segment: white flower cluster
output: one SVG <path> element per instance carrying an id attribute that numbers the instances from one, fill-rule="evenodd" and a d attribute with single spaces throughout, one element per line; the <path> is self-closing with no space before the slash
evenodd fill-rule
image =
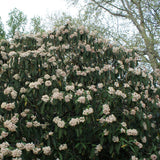
<path id="1" fill-rule="evenodd" d="M 10 94 L 12 98 L 12 99 L 16 99 L 17 95 L 17 93 L 14 89 L 13 87 L 7 87 L 4 91 L 4 95 L 9 95 Z"/>
<path id="2" fill-rule="evenodd" d="M 0 136 L 0 140 L 7 137 L 9 134 L 8 132 L 2 131 Z"/>
<path id="3" fill-rule="evenodd" d="M 16 130 L 17 126 L 10 120 L 6 120 L 3 124 L 4 127 L 8 129 L 8 130 L 12 132 L 16 132 Z"/>
<path id="4" fill-rule="evenodd" d="M 56 72 L 56 76 L 58 77 L 63 76 L 61 77 L 66 77 L 66 73 L 61 69 L 57 69 Z"/>
<path id="5" fill-rule="evenodd" d="M 29 87 L 30 88 L 31 88 L 34 89 L 32 88 L 39 89 L 39 86 L 42 84 L 38 81 L 34 82 L 30 82 Z"/>
<path id="6" fill-rule="evenodd" d="M 95 148 L 95 153 L 97 154 L 102 151 L 103 148 L 101 144 L 98 144 Z"/>
<path id="7" fill-rule="evenodd" d="M 116 90 L 115 92 L 115 96 L 116 95 L 123 97 L 124 99 L 128 96 L 120 90 Z"/>
<path id="8" fill-rule="evenodd" d="M 108 104 L 104 104 L 103 107 L 103 114 L 107 115 L 110 114 L 110 108 Z"/>
<path id="9" fill-rule="evenodd" d="M 43 102 L 48 102 L 50 99 L 51 98 L 47 95 L 43 95 L 41 99 Z"/>
<path id="10" fill-rule="evenodd" d="M 85 96 L 82 96 L 78 98 L 77 101 L 78 102 L 84 104 L 86 100 Z"/>
<path id="11" fill-rule="evenodd" d="M 106 136 L 110 133 L 109 132 L 106 128 L 103 132 L 105 137 Z"/>
<path id="12" fill-rule="evenodd" d="M 127 133 L 128 136 L 137 136 L 138 135 L 138 131 L 135 129 L 127 129 L 126 133 Z"/>
<path id="13" fill-rule="evenodd" d="M 115 89 L 112 87 L 108 87 L 108 91 L 109 89 L 108 93 L 111 94 L 115 94 Z"/>
<path id="14" fill-rule="evenodd" d="M 45 85 L 46 87 L 50 87 L 52 84 L 53 83 L 49 80 L 47 80 L 46 82 L 45 80 Z"/>
<path id="15" fill-rule="evenodd" d="M 12 154 L 11 152 L 12 156 L 13 157 L 20 157 L 22 155 L 22 151 L 20 149 L 19 149 L 12 150 Z"/>
<path id="16" fill-rule="evenodd" d="M 135 156 L 133 156 L 132 155 L 131 160 L 137 160 L 139 159 Z"/>
<path id="17" fill-rule="evenodd" d="M 52 103 L 54 99 L 60 100 L 60 102 L 63 98 L 63 92 L 59 92 L 59 90 L 60 89 L 56 88 L 52 91 L 52 94 L 50 102 Z"/>
<path id="18" fill-rule="evenodd" d="M 134 144 L 139 147 L 139 149 L 143 148 L 143 144 L 139 142 L 136 140 L 135 140 Z"/>
<path id="19" fill-rule="evenodd" d="M 1 104 L 1 108 L 6 110 L 9 111 L 13 110 L 15 107 L 15 103 L 14 102 L 12 103 L 8 103 L 4 102 Z"/>
<path id="20" fill-rule="evenodd" d="M 0 158 L 2 158 L 3 160 L 4 156 L 9 155 L 11 155 L 11 152 L 9 148 L 10 144 L 8 142 L 4 142 L 0 144 Z"/>
<path id="21" fill-rule="evenodd" d="M 92 107 L 88 108 L 82 111 L 84 112 L 82 114 L 86 116 L 93 113 L 94 111 Z"/>
<path id="22" fill-rule="evenodd" d="M 27 151 L 32 151 L 35 147 L 35 143 L 34 145 L 32 141 L 31 143 L 26 143 L 24 147 L 26 150 Z"/>
<path id="23" fill-rule="evenodd" d="M 49 146 L 45 146 L 47 147 L 43 147 L 42 150 L 45 155 L 50 155 L 51 153 L 51 147 Z"/>
<path id="24" fill-rule="evenodd" d="M 113 135 L 112 140 L 114 143 L 118 143 L 119 141 L 119 137 L 118 136 L 114 136 Z"/>
<path id="25" fill-rule="evenodd" d="M 67 148 L 67 144 L 61 144 L 59 147 L 60 152 L 62 150 L 66 150 Z"/>
<path id="26" fill-rule="evenodd" d="M 72 94 L 68 94 L 64 97 L 65 101 L 66 102 L 70 102 L 70 101 L 73 97 L 73 95 Z"/>
<path id="27" fill-rule="evenodd" d="M 103 122 L 111 123 L 115 122 L 117 120 L 114 114 L 110 114 L 112 115 L 107 116 L 109 117 L 103 118 L 104 117 L 100 118 L 99 122 L 100 120 L 100 123 L 105 123 Z"/>
<path id="28" fill-rule="evenodd" d="M 105 121 L 108 123 L 112 123 L 116 121 L 117 120 L 114 114 L 109 115 L 108 117 L 106 117 Z"/>
<path id="29" fill-rule="evenodd" d="M 68 85 L 65 87 L 66 91 L 74 91 L 75 89 L 75 87 L 73 83 L 72 85 Z"/>
<path id="30" fill-rule="evenodd" d="M 20 93 L 26 93 L 27 91 L 27 89 L 23 87 L 20 89 Z"/>
<path id="31" fill-rule="evenodd" d="M 85 121 L 85 117 L 80 117 L 78 118 L 72 118 L 69 122 L 70 127 L 71 126 L 75 126 L 79 124 L 80 123 L 84 123 Z"/>
<path id="32" fill-rule="evenodd" d="M 141 95 L 135 92 L 133 93 L 132 94 L 132 101 L 134 102 L 138 101 L 141 97 Z"/>
<path id="33" fill-rule="evenodd" d="M 16 80 L 19 80 L 20 78 L 19 74 L 16 74 L 12 77 Z"/>
<path id="34" fill-rule="evenodd" d="M 102 84 L 104 83 L 98 83 L 97 87 L 98 85 L 98 88 L 102 89 L 100 88 L 103 88 L 104 85 Z"/>
<path id="35" fill-rule="evenodd" d="M 59 128 L 64 128 L 65 127 L 65 123 L 62 119 L 61 121 L 61 117 L 60 119 L 58 116 L 53 118 L 53 122 L 56 123 Z"/>
<path id="36" fill-rule="evenodd" d="M 26 109 L 22 112 L 21 113 L 20 115 L 23 117 L 26 117 L 27 115 L 30 111 L 30 109 Z"/>

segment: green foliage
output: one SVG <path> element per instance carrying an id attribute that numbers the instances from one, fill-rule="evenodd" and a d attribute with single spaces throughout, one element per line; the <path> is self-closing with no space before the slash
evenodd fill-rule
<path id="1" fill-rule="evenodd" d="M 3 24 L 0 16 L 0 40 L 3 39 L 5 39 L 5 35 L 6 35 Z"/>
<path id="2" fill-rule="evenodd" d="M 24 32 L 25 26 L 27 22 L 27 16 L 21 11 L 16 8 L 14 8 L 9 14 L 9 21 L 8 19 L 7 23 L 9 27 L 9 34 L 8 32 L 9 37 L 13 38 L 13 37 L 17 31 L 18 32 L 20 33 Z"/>
<path id="3" fill-rule="evenodd" d="M 2 41 L 0 44 L 1 48 L 0 55 L 1 60 L 0 85 L 0 123 L 0 157 L 4 156 L 4 159 L 11 159 L 11 157 L 20 157 L 23 159 L 31 159 L 52 160 L 58 158 L 61 160 L 101 160 L 106 159 L 115 160 L 134 159 L 134 156 L 140 159 L 144 158 L 149 159 L 154 156 L 160 159 L 159 150 L 159 127 L 157 113 L 159 113 L 160 101 L 159 94 L 160 90 L 157 84 L 156 78 L 153 73 L 148 73 L 138 68 L 138 58 L 135 51 L 117 47 L 110 44 L 104 39 L 98 39 L 95 34 L 88 34 L 88 30 L 83 27 L 76 29 L 68 24 L 53 31 L 39 35 L 15 36 L 12 42 Z"/>
<path id="4" fill-rule="evenodd" d="M 32 33 L 37 34 L 38 32 L 42 33 L 40 32 L 44 32 L 44 26 L 40 23 L 42 23 L 42 20 L 40 16 L 35 17 L 31 18 L 31 25 L 33 28 L 31 31 Z"/>

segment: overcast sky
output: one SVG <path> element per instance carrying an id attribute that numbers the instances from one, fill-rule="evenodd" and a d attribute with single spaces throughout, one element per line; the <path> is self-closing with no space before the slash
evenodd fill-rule
<path id="1" fill-rule="evenodd" d="M 28 19 L 29 19 L 37 15 L 44 17 L 48 13 L 65 12 L 70 13 L 68 14 L 74 15 L 77 13 L 75 8 L 71 7 L 68 8 L 68 6 L 65 0 L 0 0 L 0 16 L 2 19 L 3 24 L 5 25 L 7 20 L 8 20 L 8 14 L 12 9 L 16 7 L 18 9 L 24 12 L 24 14 L 26 14 Z"/>

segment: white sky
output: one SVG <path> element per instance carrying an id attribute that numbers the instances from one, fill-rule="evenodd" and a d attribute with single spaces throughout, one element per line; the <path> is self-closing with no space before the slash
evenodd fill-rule
<path id="1" fill-rule="evenodd" d="M 24 14 L 27 15 L 28 20 L 33 17 L 38 15 L 43 17 L 49 13 L 66 12 L 72 15 L 74 15 L 78 12 L 76 12 L 76 8 L 70 7 L 68 9 L 68 6 L 65 0 L 0 0 L 0 16 L 2 19 L 3 24 L 6 25 L 6 21 L 8 20 L 8 14 L 12 9 L 16 7 L 18 9 L 22 11 L 23 11 Z"/>

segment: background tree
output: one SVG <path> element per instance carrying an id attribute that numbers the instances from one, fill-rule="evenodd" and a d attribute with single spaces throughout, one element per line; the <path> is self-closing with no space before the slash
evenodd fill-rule
<path id="1" fill-rule="evenodd" d="M 128 33 L 119 34 L 117 38 L 120 42 L 124 42 L 128 45 L 138 47 L 139 52 L 141 56 L 145 61 L 150 63 L 153 69 L 160 67 L 159 60 L 160 62 L 160 53 L 158 45 L 160 44 L 160 38 L 159 34 L 160 30 L 160 18 L 159 14 L 160 10 L 160 2 L 157 0 L 151 0 L 153 1 L 147 0 L 105 0 L 107 1 L 101 0 L 85 0 L 85 6 L 87 7 L 82 7 L 89 11 L 88 13 L 89 15 L 93 15 L 98 12 L 97 19 L 101 16 L 106 14 L 107 13 L 112 16 L 120 19 L 124 22 L 130 23 L 132 26 L 129 31 L 135 30 L 135 31 L 131 37 L 129 35 L 129 42 L 128 39 Z M 76 4 L 81 0 L 77 0 L 72 3 Z M 124 27 L 127 28 L 127 25 Z"/>
<path id="2" fill-rule="evenodd" d="M 14 36 L 15 32 L 20 32 L 20 33 L 24 32 L 25 27 L 27 23 L 27 16 L 21 11 L 16 8 L 14 8 L 9 14 L 9 21 L 8 19 L 7 23 L 9 27 L 9 31 L 8 36 L 11 38 Z"/>
<path id="3" fill-rule="evenodd" d="M 90 33 L 94 31 L 98 32 L 95 34 L 99 37 L 103 37 L 108 38 L 110 37 L 112 32 L 109 24 L 106 25 L 102 24 L 101 19 L 97 19 L 96 16 L 93 16 L 91 17 L 86 13 L 79 12 L 78 16 L 74 17 L 64 12 L 62 13 L 47 14 L 47 16 L 45 18 L 45 24 L 48 24 L 45 26 L 46 30 L 52 30 L 54 28 L 58 28 L 63 25 L 68 23 L 69 21 L 74 27 L 78 28 L 83 25 Z M 111 21 L 112 21 L 111 17 L 110 20 Z"/>
<path id="4" fill-rule="evenodd" d="M 5 35 L 6 35 L 3 24 L 0 16 L 0 39 L 5 39 Z"/>
<path id="5" fill-rule="evenodd" d="M 44 32 L 45 30 L 44 29 L 44 25 L 42 23 L 42 18 L 39 16 L 36 17 L 35 15 L 32 19 L 31 17 L 31 23 L 30 23 L 32 28 L 31 32 L 35 34 L 39 32 Z"/>

